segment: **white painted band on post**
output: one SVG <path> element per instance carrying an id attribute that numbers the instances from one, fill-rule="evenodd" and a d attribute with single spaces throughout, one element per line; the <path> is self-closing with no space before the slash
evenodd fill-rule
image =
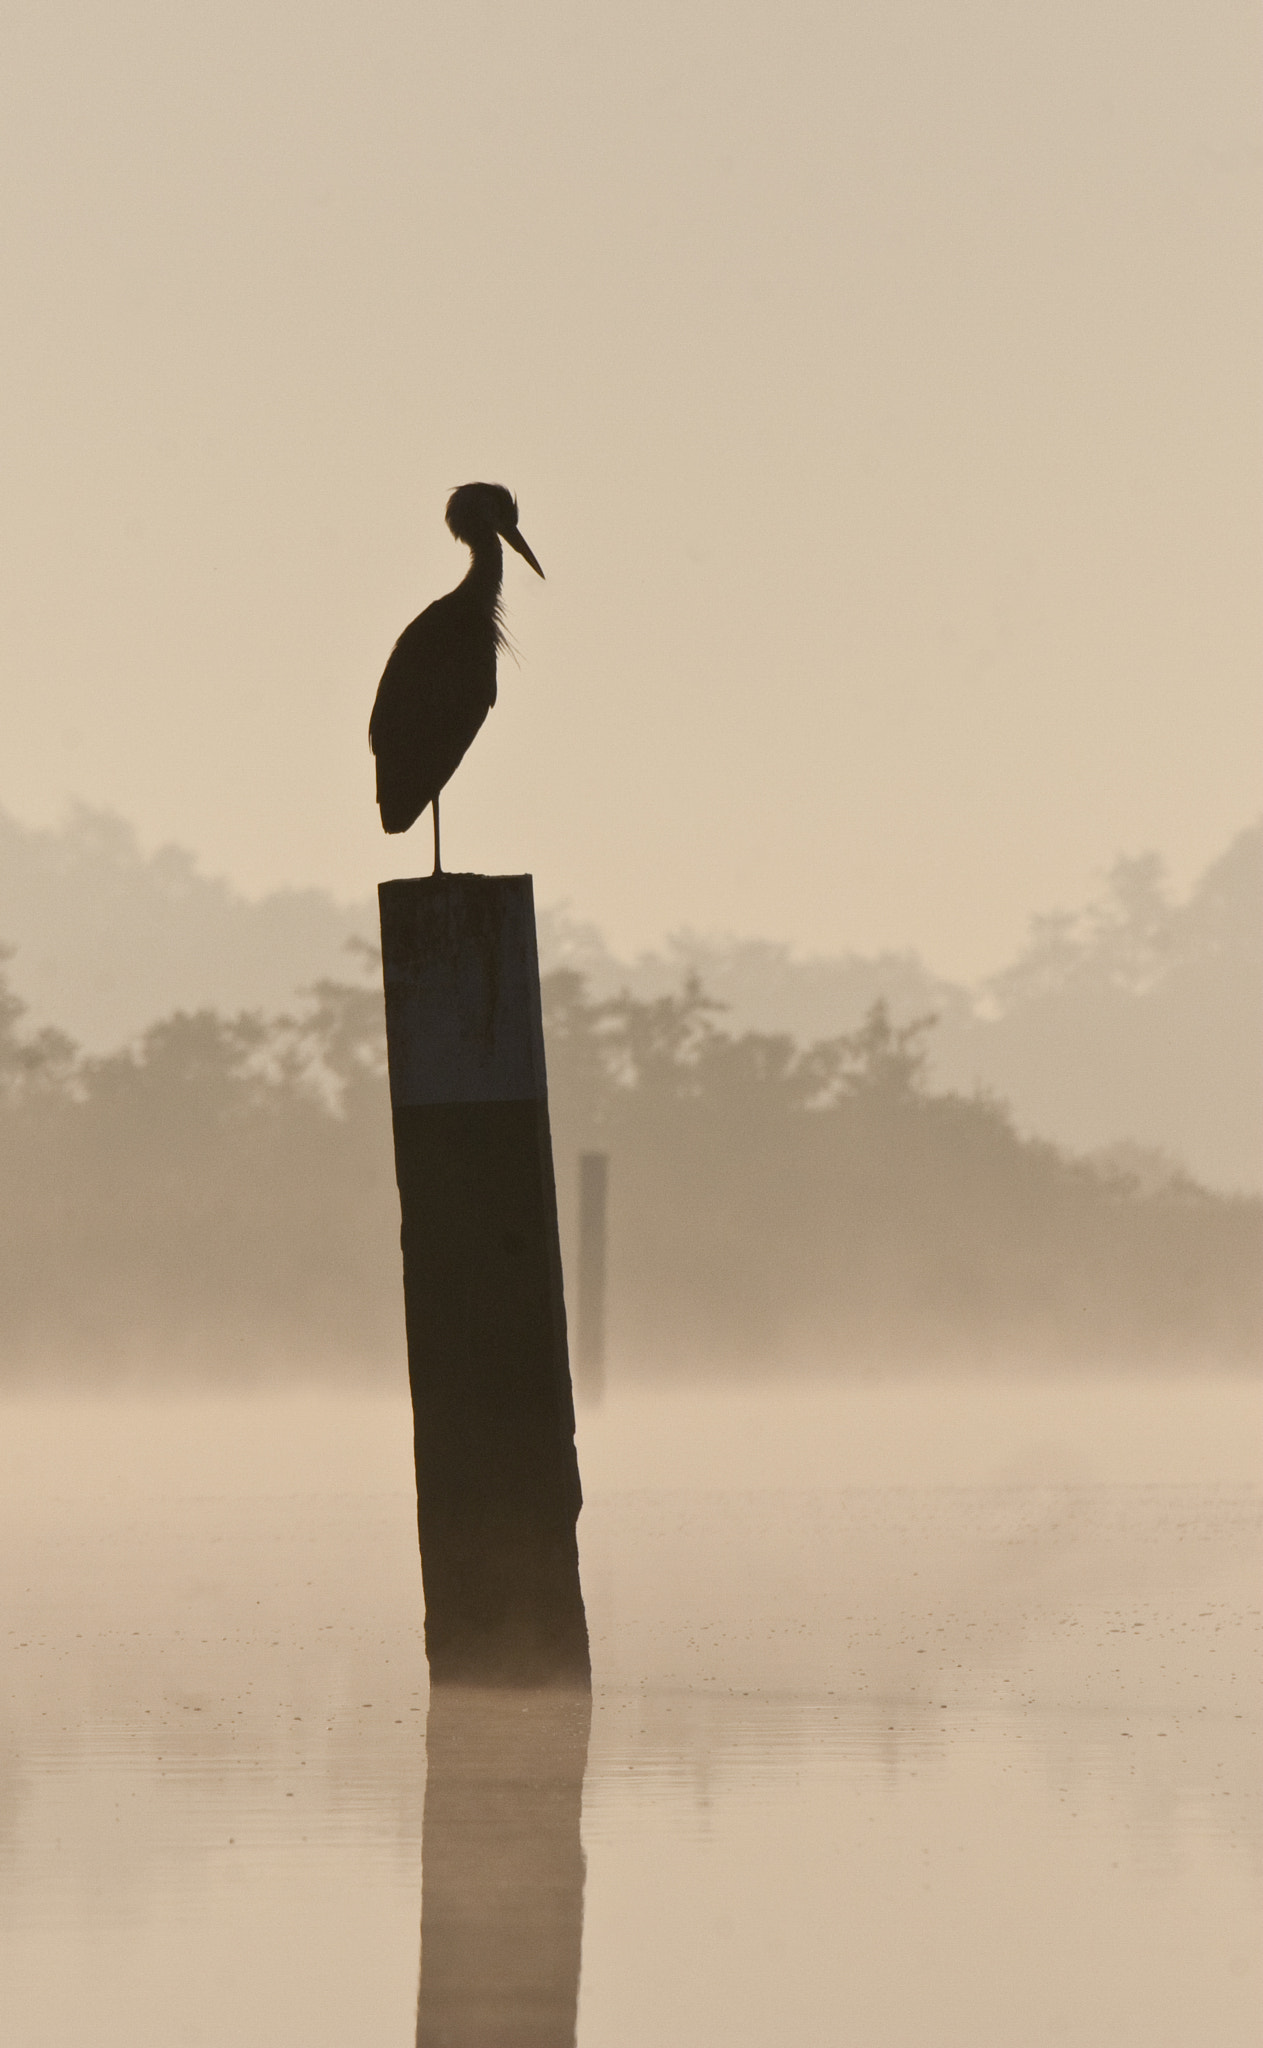
<path id="1" fill-rule="evenodd" d="M 422 880 L 401 880 L 379 884 L 391 1103 L 395 1109 L 446 1103 L 541 1101 L 547 1096 L 531 876 L 442 875 Z"/>

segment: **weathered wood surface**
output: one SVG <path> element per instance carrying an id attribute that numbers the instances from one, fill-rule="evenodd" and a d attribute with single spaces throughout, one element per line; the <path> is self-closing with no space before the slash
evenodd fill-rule
<path id="1" fill-rule="evenodd" d="M 379 892 L 395 1159 L 401 1206 L 406 1328 L 414 1416 L 419 1533 L 426 1606 L 426 1647 L 432 1681 L 488 1685 L 588 1683 L 587 1633 L 578 1573 L 576 1521 L 581 1506 L 548 1111 L 531 877 L 442 876 L 382 884 Z"/>

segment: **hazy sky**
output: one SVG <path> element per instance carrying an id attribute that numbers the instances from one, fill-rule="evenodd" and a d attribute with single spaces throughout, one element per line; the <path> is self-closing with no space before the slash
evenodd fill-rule
<path id="1" fill-rule="evenodd" d="M 8 10 L 0 105 L 6 280 L 0 801 L 29 821 L 52 821 L 72 794 L 121 809 L 150 843 L 177 837 L 248 889 L 313 880 L 358 897 L 380 876 L 428 869 L 428 823 L 401 842 L 381 838 L 364 728 L 379 673 L 397 631 L 465 567 L 440 518 L 448 489 L 476 476 L 508 482 L 549 581 L 508 559 L 507 610 L 524 658 L 443 805 L 449 865 L 521 870 L 631 946 L 684 922 L 787 937 L 812 948 L 912 943 L 947 972 L 996 966 L 1034 908 L 1080 900 L 1117 851 L 1159 846 L 1184 881 L 1261 807 L 1259 7 L 1226 0 L 780 0 L 780 5 L 376 0 L 18 3 Z"/>

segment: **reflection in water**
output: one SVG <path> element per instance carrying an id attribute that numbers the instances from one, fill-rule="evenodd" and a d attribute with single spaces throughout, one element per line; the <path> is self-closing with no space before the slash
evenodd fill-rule
<path id="1" fill-rule="evenodd" d="M 427 1769 L 423 1829 L 423 1895 L 417 2044 L 427 2048 L 574 2048 L 583 1912 L 584 1860 L 579 1833 L 592 1704 L 587 1691 L 433 1688 L 427 1719 Z"/>
<path id="2" fill-rule="evenodd" d="M 427 1701 L 407 1392 L 390 1404 L 310 1393 L 209 1402 L 0 1403 L 0 2042 L 6 2047 L 400 2048 L 415 2041 L 425 1819 L 422 2042 L 568 2045 L 597 2048 L 1259 2048 L 1259 1599 L 1258 1383 L 976 1384 L 636 1398 L 616 1388 L 584 1420 L 583 1574 L 597 1682 L 589 1743 L 586 1698 L 439 1695 L 433 1707 L 428 1805 L 421 1742 Z"/>

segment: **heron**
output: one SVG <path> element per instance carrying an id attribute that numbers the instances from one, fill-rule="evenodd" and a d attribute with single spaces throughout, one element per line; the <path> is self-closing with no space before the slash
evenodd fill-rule
<path id="1" fill-rule="evenodd" d="M 369 742 L 375 757 L 377 797 L 383 828 L 389 834 L 405 832 L 429 805 L 433 813 L 434 873 L 441 875 L 439 797 L 497 700 L 496 657 L 506 642 L 501 605 L 504 541 L 522 556 L 542 579 L 544 572 L 519 530 L 517 502 L 502 485 L 476 482 L 455 489 L 446 506 L 446 523 L 455 538 L 471 549 L 470 566 L 460 585 L 430 605 L 405 628 L 394 647 L 380 681 L 369 724 Z"/>

